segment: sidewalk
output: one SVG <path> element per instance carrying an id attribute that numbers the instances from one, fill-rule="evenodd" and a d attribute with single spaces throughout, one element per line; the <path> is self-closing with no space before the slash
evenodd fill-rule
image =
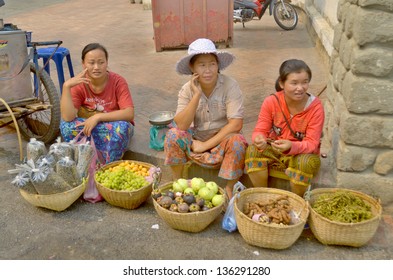
<path id="1" fill-rule="evenodd" d="M 0 151 L 0 190 L 0 259 L 261 259 L 391 259 L 393 254 L 393 218 L 384 215 L 377 233 L 368 245 L 361 248 L 352 248 L 321 245 L 308 229 L 291 248 L 283 251 L 268 250 L 247 245 L 238 232 L 228 233 L 222 230 L 219 218 L 202 233 L 193 234 L 172 230 L 157 215 L 150 200 L 139 208 L 131 211 L 110 206 L 105 202 L 94 204 L 78 201 L 66 211 L 59 213 L 33 207 L 24 200 L 10 183 L 12 179 L 6 172 L 20 162 L 16 134 L 10 127 L 0 129 L 1 146 Z M 120 74 L 128 80 L 135 104 L 135 134 L 131 142 L 129 156 L 157 164 L 162 163 L 163 153 L 149 148 L 149 124 L 148 117 L 152 112 L 164 110 L 175 110 L 178 91 L 188 78 L 177 74 L 174 69 L 176 61 L 186 54 L 186 50 L 173 50 L 156 53 L 154 45 L 154 36 L 151 11 L 142 9 L 142 4 L 131 4 L 126 0 L 114 0 L 98 1 L 94 0 L 44 1 L 42 6 L 36 7 L 37 0 L 29 1 L 14 1 L 13 6 L 5 15 L 4 7 L 0 8 L 0 18 L 4 18 L 4 23 L 13 23 L 23 30 L 33 31 L 33 40 L 62 40 L 71 53 L 75 73 L 81 71 L 80 54 L 83 47 L 89 42 L 100 42 L 107 47 L 109 54 L 109 65 L 111 70 Z M 261 20 L 247 23 L 245 29 L 239 24 L 234 26 L 234 43 L 232 48 L 225 50 L 234 53 L 238 60 L 222 73 L 233 76 L 239 83 L 245 97 L 246 113 L 243 132 L 249 141 L 264 97 L 273 92 L 279 66 L 283 60 L 295 57 L 306 61 L 313 72 L 310 91 L 316 94 L 326 85 L 328 78 L 328 66 L 324 65 L 302 22 L 292 32 L 285 32 L 276 25 L 273 18 L 267 15 Z M 55 68 L 52 67 L 52 78 L 56 83 Z M 159 230 L 151 229 L 155 224 L 159 225 Z M 175 241 L 178 245 L 174 251 L 172 245 Z M 326 160 L 324 169 L 329 167 Z M 321 176 L 329 176 L 325 171 Z M 218 247 L 213 253 L 212 247 Z"/>

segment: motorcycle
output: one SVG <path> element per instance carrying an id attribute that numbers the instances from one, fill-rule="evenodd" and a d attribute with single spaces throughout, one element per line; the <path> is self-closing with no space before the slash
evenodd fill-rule
<path id="1" fill-rule="evenodd" d="M 298 20 L 298 15 L 294 7 L 290 4 L 290 0 L 234 0 L 234 8 L 233 17 L 234 23 L 241 22 L 243 25 L 243 29 L 245 26 L 245 22 L 249 22 L 255 18 L 260 20 L 265 13 L 268 8 L 271 17 L 272 13 L 276 22 L 282 29 L 287 30 L 293 30 L 297 26 Z"/>

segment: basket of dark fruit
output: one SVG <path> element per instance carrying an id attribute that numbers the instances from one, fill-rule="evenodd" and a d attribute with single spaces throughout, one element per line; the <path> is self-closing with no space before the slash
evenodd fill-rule
<path id="1" fill-rule="evenodd" d="M 158 214 L 168 225 L 174 229 L 190 232 L 200 232 L 209 226 L 220 214 L 226 201 L 224 190 L 212 181 L 206 182 L 201 178 L 194 178 L 190 180 L 185 179 L 181 179 L 161 185 L 158 189 L 153 189 L 152 196 L 154 206 Z"/>

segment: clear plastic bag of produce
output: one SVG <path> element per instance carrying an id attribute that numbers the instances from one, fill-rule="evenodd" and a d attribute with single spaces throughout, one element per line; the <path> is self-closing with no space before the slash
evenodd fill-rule
<path id="1" fill-rule="evenodd" d="M 26 149 L 27 151 L 27 160 L 33 160 L 34 162 L 38 160 L 39 158 L 47 153 L 47 150 L 45 145 L 44 142 L 40 141 L 35 138 L 31 138 L 29 142 L 28 141 Z"/>
<path id="2" fill-rule="evenodd" d="M 65 142 L 61 142 L 61 138 L 59 137 L 58 137 L 55 143 L 54 143 L 50 146 L 49 153 L 50 154 L 54 156 L 56 162 L 62 158 L 66 156 L 74 160 L 74 145 Z"/>
<path id="3" fill-rule="evenodd" d="M 50 154 L 46 154 L 48 155 L 44 155 L 39 158 L 38 159 L 36 162 L 36 166 L 38 167 L 42 167 L 46 166 L 50 168 L 55 168 L 56 164 L 56 162 L 54 156 Z"/>
<path id="4" fill-rule="evenodd" d="M 91 165 L 96 153 L 95 148 L 92 147 L 91 142 L 87 141 L 88 142 L 78 144 L 76 147 L 78 157 L 77 162 L 77 168 L 79 175 L 80 178 L 84 178 L 87 177 L 90 165 Z"/>
<path id="5" fill-rule="evenodd" d="M 42 167 L 34 167 L 30 173 L 31 179 L 32 184 L 33 183 L 34 187 L 39 194 L 47 195 L 49 194 L 62 193 L 73 188 L 60 176 L 55 172 L 53 168 L 50 168 L 46 166 Z"/>
<path id="6" fill-rule="evenodd" d="M 19 168 L 19 171 L 17 169 L 18 174 L 16 175 L 14 179 L 11 183 L 15 186 L 20 189 L 22 189 L 29 193 L 33 194 L 37 194 L 37 192 L 34 187 L 34 186 L 30 180 L 30 178 L 29 173 L 25 170 L 20 170 Z M 11 173 L 10 171 L 12 170 L 9 170 L 10 174 Z"/>
<path id="7" fill-rule="evenodd" d="M 79 186 L 82 182 L 82 178 L 80 178 L 78 173 L 76 164 L 74 160 L 67 156 L 66 156 L 57 161 L 56 166 L 56 172 L 67 182 L 73 187 L 75 187 Z"/>
<path id="8" fill-rule="evenodd" d="M 40 167 L 39 168 L 31 158 L 25 163 L 20 165 L 16 165 L 17 168 L 13 170 L 9 170 L 9 173 L 19 172 L 23 172 L 23 178 L 28 175 L 31 183 L 38 194 L 51 194 L 64 192 L 73 188 L 57 174 L 54 169 L 49 167 L 45 165 Z M 23 183 L 20 180 L 19 183 Z"/>
<path id="9" fill-rule="evenodd" d="M 238 182 L 234 185 L 233 190 L 233 196 L 229 202 L 228 206 L 224 215 L 222 222 L 222 227 L 223 229 L 228 231 L 229 232 L 233 232 L 237 230 L 237 225 L 236 221 L 235 216 L 234 202 L 236 197 L 238 197 L 240 192 L 246 188 L 242 183 Z"/>

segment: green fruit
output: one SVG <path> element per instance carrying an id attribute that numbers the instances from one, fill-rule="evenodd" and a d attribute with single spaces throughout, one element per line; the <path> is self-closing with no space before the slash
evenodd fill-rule
<path id="1" fill-rule="evenodd" d="M 225 199 L 224 196 L 220 194 L 215 194 L 217 195 L 214 195 L 211 201 L 213 205 L 214 206 L 218 206 L 222 204 L 222 202 L 223 204 Z"/>
<path id="2" fill-rule="evenodd" d="M 219 189 L 219 187 L 215 182 L 211 181 L 210 181 L 206 183 L 206 187 L 212 190 L 214 194 L 217 194 Z"/>
<path id="3" fill-rule="evenodd" d="M 210 201 L 213 197 L 215 194 L 211 189 L 207 187 L 204 187 L 199 190 L 198 195 L 206 201 Z"/>
<path id="4" fill-rule="evenodd" d="M 173 190 L 175 193 L 178 192 L 183 192 L 188 186 L 188 181 L 185 179 L 181 178 L 179 179 L 175 181 L 174 181 L 172 186 Z"/>
<path id="5" fill-rule="evenodd" d="M 202 178 L 194 177 L 193 179 L 192 177 L 191 183 L 191 187 L 194 191 L 195 193 L 199 193 L 198 192 L 201 188 L 205 187 L 205 182 Z"/>
<path id="6" fill-rule="evenodd" d="M 182 192 L 185 194 L 191 194 L 195 195 L 195 193 L 193 189 L 189 187 L 187 188 Z"/>

